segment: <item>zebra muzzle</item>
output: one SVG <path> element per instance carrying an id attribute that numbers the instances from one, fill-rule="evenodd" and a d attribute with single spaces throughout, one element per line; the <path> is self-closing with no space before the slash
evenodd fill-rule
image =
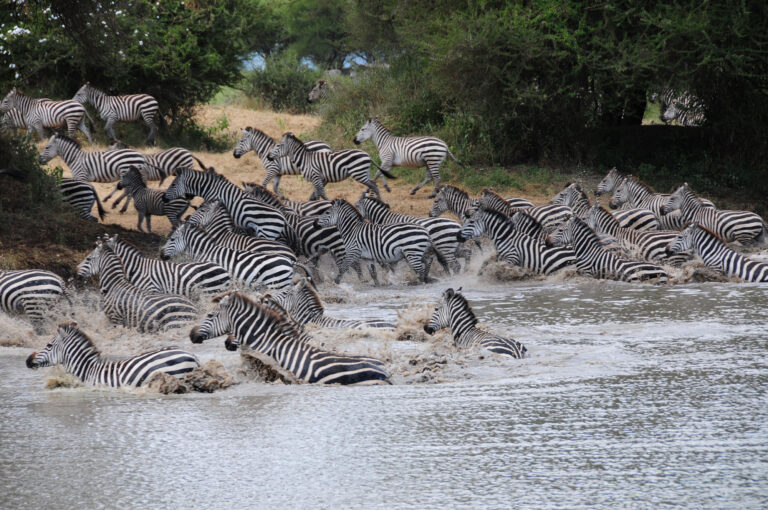
<path id="1" fill-rule="evenodd" d="M 34 361 L 34 359 L 37 353 L 33 352 L 26 360 L 26 364 L 27 368 L 34 369 L 38 368 Z"/>
<path id="2" fill-rule="evenodd" d="M 224 344 L 225 348 L 229 351 L 236 351 L 238 347 L 238 344 L 234 339 L 232 335 L 229 335 Z"/>
<path id="3" fill-rule="evenodd" d="M 423 329 L 427 334 L 431 335 L 436 331 L 428 325 L 425 325 Z"/>
<path id="4" fill-rule="evenodd" d="M 190 330 L 190 339 L 192 343 L 198 344 L 203 343 L 203 341 L 207 340 L 207 336 L 199 333 L 199 326 L 196 326 Z"/>

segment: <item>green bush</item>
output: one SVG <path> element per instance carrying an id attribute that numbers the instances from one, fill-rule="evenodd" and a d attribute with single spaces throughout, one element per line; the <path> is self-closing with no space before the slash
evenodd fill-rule
<path id="1" fill-rule="evenodd" d="M 14 179 L 22 181 L 26 184 L 26 196 L 19 195 L 7 196 L 0 203 L 0 209 L 17 210 L 23 209 L 25 210 L 44 207 L 49 209 L 58 210 L 63 206 L 60 191 L 60 186 L 63 170 L 58 166 L 49 173 L 38 162 L 38 153 L 36 147 L 23 139 L 4 135 L 0 135 L 0 170 L 10 175 L 1 175 L 0 179 Z"/>
<path id="2" fill-rule="evenodd" d="M 266 59 L 264 68 L 246 72 L 242 82 L 242 87 L 246 94 L 260 99 L 275 111 L 284 111 L 292 113 L 304 113 L 308 111 L 310 105 L 307 100 L 308 93 L 314 86 L 321 73 L 320 71 L 311 69 L 293 55 L 284 53 Z"/>

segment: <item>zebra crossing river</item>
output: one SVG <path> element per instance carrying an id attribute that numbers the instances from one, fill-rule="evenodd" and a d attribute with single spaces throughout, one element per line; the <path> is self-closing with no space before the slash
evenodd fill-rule
<path id="1" fill-rule="evenodd" d="M 462 275 L 450 285 L 462 289 L 486 329 L 515 338 L 529 349 L 526 360 L 506 360 L 482 351 L 462 351 L 444 347 L 450 336 L 422 343 L 410 340 L 377 341 L 356 333 L 323 335 L 327 345 L 340 350 L 361 342 L 370 355 L 391 360 L 392 386 L 327 387 L 246 382 L 213 394 L 161 395 L 149 392 L 99 391 L 83 387 L 44 389 L 44 374 L 24 366 L 30 348 L 0 347 L 0 508 L 40 507 L 95 508 L 466 508 L 765 507 L 768 502 L 768 288 L 764 285 L 709 283 L 660 287 L 576 279 L 494 283 Z M 396 285 L 375 289 L 352 285 L 320 287 L 329 315 L 342 318 L 371 318 L 425 321 L 447 284 Z M 192 346 L 181 331 L 168 337 L 204 361 L 216 358 L 235 373 L 241 355 L 223 350 L 220 340 Z M 111 353 L 134 338 L 112 333 L 103 349 Z M 118 331 L 104 320 L 83 325 L 97 341 L 100 331 Z"/>

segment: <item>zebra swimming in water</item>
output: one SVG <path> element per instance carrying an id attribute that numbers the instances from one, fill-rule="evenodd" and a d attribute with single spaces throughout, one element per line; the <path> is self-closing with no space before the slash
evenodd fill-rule
<path id="1" fill-rule="evenodd" d="M 435 189 L 427 198 L 434 198 L 440 189 L 440 167 L 448 155 L 457 163 L 461 164 L 452 153 L 445 142 L 439 138 L 427 136 L 415 136 L 405 137 L 393 135 L 388 129 L 381 124 L 377 117 L 368 119 L 355 136 L 353 142 L 358 145 L 366 140 L 371 139 L 378 149 L 381 162 L 381 166 L 374 178 L 374 183 L 381 175 L 384 188 L 390 191 L 386 181 L 386 177 L 391 177 L 389 173 L 393 166 L 412 168 L 426 167 L 426 175 L 424 180 L 409 192 L 412 196 L 430 180 L 434 181 Z"/>
<path id="2" fill-rule="evenodd" d="M 239 347 L 245 352 L 252 352 L 268 358 L 276 369 L 288 375 L 289 380 L 306 383 L 323 384 L 361 385 L 388 383 L 388 375 L 381 361 L 370 358 L 337 354 L 319 349 L 308 343 L 287 318 L 237 292 L 233 292 L 216 299 L 217 306 L 200 325 L 192 329 L 189 337 L 195 343 L 227 333 L 231 334 L 225 344 L 228 350 L 235 350 Z"/>
<path id="3" fill-rule="evenodd" d="M 190 206 L 190 202 L 185 198 L 180 198 L 169 201 L 163 200 L 165 190 L 149 189 L 142 175 L 137 167 L 132 166 L 122 172 L 118 189 L 124 189 L 133 199 L 135 207 L 138 213 L 137 229 L 142 232 L 142 222 L 146 219 L 147 232 L 151 233 L 151 215 L 157 215 L 166 216 L 174 229 L 179 226 L 182 216 Z M 124 209 L 124 211 L 129 203 L 126 202 Z"/>
<path id="4" fill-rule="evenodd" d="M 41 141 L 44 137 L 43 127 L 55 128 L 66 126 L 69 137 L 74 137 L 76 130 L 83 131 L 91 145 L 93 143 L 91 133 L 85 122 L 86 118 L 91 121 L 84 106 L 75 101 L 70 100 L 58 101 L 53 101 L 47 98 L 38 99 L 26 96 L 20 92 L 14 87 L 0 103 L 0 113 L 5 113 L 14 108 L 18 110 L 23 116 L 27 129 L 26 139 L 30 140 L 33 128 Z"/>
<path id="5" fill-rule="evenodd" d="M 642 231 L 654 231 L 659 229 L 659 221 L 655 213 L 649 209 L 641 208 L 634 208 L 620 210 L 613 213 L 622 228 L 632 229 Z M 560 192 L 552 199 L 551 204 L 565 205 L 571 208 L 574 214 L 583 219 L 588 213 L 591 207 L 589 200 L 585 193 L 577 182 L 571 182 Z"/>
<path id="6" fill-rule="evenodd" d="M 0 270 L 0 310 L 9 314 L 22 313 L 29 317 L 36 331 L 40 332 L 46 315 L 54 304 L 63 296 L 69 300 L 62 278 L 52 272 L 38 269 L 30 270 Z"/>
<path id="7" fill-rule="evenodd" d="M 66 372 L 75 376 L 86 384 L 109 388 L 138 387 L 151 379 L 155 374 L 164 373 L 178 378 L 201 366 L 194 354 L 171 347 L 150 351 L 118 361 L 111 361 L 103 358 L 101 352 L 97 350 L 92 341 L 78 326 L 76 322 L 59 325 L 56 336 L 49 342 L 43 350 L 34 352 L 26 359 L 27 368 L 35 369 L 61 364 Z"/>
<path id="8" fill-rule="evenodd" d="M 155 98 L 147 94 L 137 94 L 110 96 L 86 82 L 75 94 L 73 100 L 82 104 L 90 103 L 97 109 L 102 119 L 106 121 L 104 129 L 109 138 L 115 139 L 114 124 L 120 122 L 142 120 L 150 130 L 146 141 L 146 145 L 154 145 L 158 129 L 156 121 L 160 116 L 158 103 Z"/>
<path id="9" fill-rule="evenodd" d="M 450 287 L 442 294 L 442 301 L 438 304 L 424 329 L 426 333 L 431 335 L 444 328 L 450 328 L 455 344 L 460 347 L 478 346 L 495 353 L 517 359 L 521 359 L 525 357 L 527 349 L 518 341 L 501 337 L 476 328 L 478 321 L 470 305 L 461 292 L 461 288 L 455 291 Z"/>

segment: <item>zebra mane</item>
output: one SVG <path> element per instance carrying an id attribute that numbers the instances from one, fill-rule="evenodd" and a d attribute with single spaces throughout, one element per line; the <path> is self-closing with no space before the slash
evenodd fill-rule
<path id="1" fill-rule="evenodd" d="M 503 224 L 510 224 L 509 226 L 514 227 L 511 224 L 511 220 L 509 216 L 497 210 L 493 209 L 489 209 L 481 208 L 481 209 L 485 214 L 490 216 Z"/>
<path id="2" fill-rule="evenodd" d="M 300 338 L 301 334 L 286 315 L 282 314 L 271 308 L 255 301 L 243 293 L 237 292 L 232 292 L 231 296 L 234 301 L 239 301 L 247 308 L 263 315 L 265 319 L 287 336 L 291 336 L 295 338 Z"/>
<path id="3" fill-rule="evenodd" d="M 460 188 L 452 185 L 443 185 L 440 190 L 441 192 L 445 191 L 446 193 L 458 195 L 464 198 L 469 198 L 468 193 Z"/>
<path id="4" fill-rule="evenodd" d="M 63 330 L 67 332 L 73 332 L 79 336 L 86 345 L 86 348 L 90 348 L 96 353 L 99 358 L 101 358 L 102 354 L 100 350 L 94 345 L 92 338 L 79 328 L 77 322 L 72 322 L 66 323 L 60 323 L 58 326 L 58 330 Z"/>
<path id="5" fill-rule="evenodd" d="M 284 205 L 281 199 L 276 194 L 265 187 L 253 182 L 242 182 L 243 186 L 251 189 L 248 192 L 255 198 L 265 201 L 271 205 L 283 209 Z"/>
<path id="6" fill-rule="evenodd" d="M 618 220 L 606 209 L 597 201 L 592 207 L 592 209 L 598 211 L 598 214 L 600 214 L 610 218 L 613 222 L 614 221 L 618 222 Z"/>
<path id="7" fill-rule="evenodd" d="M 702 198 L 691 188 L 687 182 L 684 182 L 683 184 L 676 186 L 674 190 L 673 189 L 673 194 L 678 189 L 683 187 L 691 194 L 700 202 L 702 202 Z"/>
<path id="8" fill-rule="evenodd" d="M 463 311 L 469 315 L 470 319 L 469 323 L 473 328 L 478 322 L 477 317 L 468 301 L 461 292 L 457 290 L 448 299 L 452 301 L 455 301 L 461 305 Z"/>
<path id="9" fill-rule="evenodd" d="M 573 221 L 575 226 L 583 230 L 590 238 L 594 243 L 600 244 L 600 238 L 596 232 L 583 220 L 575 215 L 568 221 Z"/>
<path id="10" fill-rule="evenodd" d="M 342 198 L 337 198 L 331 201 L 331 205 L 334 206 L 337 202 L 343 209 L 345 205 L 349 207 L 350 210 L 354 211 L 360 221 L 364 220 L 363 216 L 354 204 L 351 203 Z"/>
<path id="11" fill-rule="evenodd" d="M 248 125 L 245 129 L 246 132 L 260 134 L 264 136 L 273 140 L 274 142 L 274 139 L 273 139 L 263 131 L 257 128 L 254 128 Z"/>
<path id="12" fill-rule="evenodd" d="M 134 245 L 118 237 L 118 234 L 115 234 L 113 237 L 108 239 L 107 242 L 111 242 L 122 245 L 134 251 L 143 256 L 139 249 Z"/>
<path id="13" fill-rule="evenodd" d="M 687 229 L 687 228 L 693 224 L 700 229 L 722 243 L 727 245 L 727 241 L 722 237 L 713 231 L 699 223 L 692 222 L 688 222 L 683 226 L 683 230 Z"/>
<path id="14" fill-rule="evenodd" d="M 623 176 L 625 180 L 630 180 L 643 187 L 651 193 L 656 193 L 654 189 L 649 185 L 635 176 L 630 174 L 630 175 Z"/>
<path id="15" fill-rule="evenodd" d="M 324 313 L 324 306 L 318 293 L 315 287 L 310 278 L 305 277 L 299 282 L 303 281 L 304 284 L 302 289 L 306 289 L 311 295 L 316 305 L 321 312 Z"/>
<path id="16" fill-rule="evenodd" d="M 55 137 L 59 140 L 63 141 L 65 144 L 74 145 L 76 148 L 81 149 L 81 144 L 76 140 L 68 136 L 61 133 L 56 133 L 52 136 Z"/>

